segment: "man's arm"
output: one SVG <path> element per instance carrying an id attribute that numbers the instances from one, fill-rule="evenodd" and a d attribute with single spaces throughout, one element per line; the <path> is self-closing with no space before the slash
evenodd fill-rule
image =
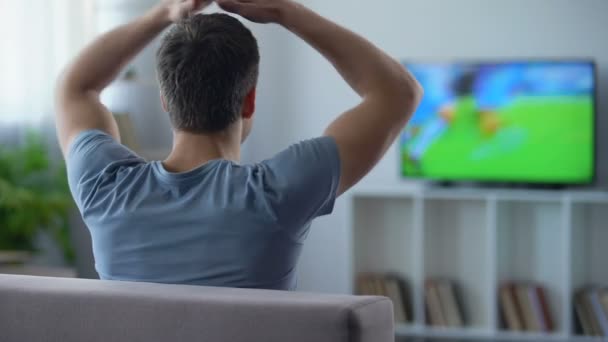
<path id="1" fill-rule="evenodd" d="M 332 63 L 346 81 L 362 98 L 362 103 L 338 117 L 325 131 L 325 135 L 334 137 L 338 145 L 342 167 L 338 196 L 354 185 L 370 171 L 383 156 L 400 133 L 417 107 L 424 91 L 415 79 L 402 65 L 360 36 L 318 15 L 305 7 L 290 0 L 217 0 L 218 4 L 224 9 L 241 15 L 256 22 L 274 22 L 280 24 L 300 37 L 316 49 Z"/>
<path id="2" fill-rule="evenodd" d="M 67 157 L 68 149 L 71 142 L 81 131 L 92 129 L 99 129 L 113 136 L 116 140 L 121 141 L 117 125 L 113 117 L 100 101 L 100 94 L 117 76 L 122 68 L 127 64 L 159 34 L 173 22 L 205 7 L 211 1 L 195 0 L 162 0 L 159 4 L 144 15 L 130 23 L 113 30 L 101 36 L 81 52 L 75 60 L 66 70 L 58 83 L 56 91 L 56 117 L 57 132 L 63 154 Z"/>

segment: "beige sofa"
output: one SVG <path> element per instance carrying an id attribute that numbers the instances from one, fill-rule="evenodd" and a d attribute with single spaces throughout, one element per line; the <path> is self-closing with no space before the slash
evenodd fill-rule
<path id="1" fill-rule="evenodd" d="M 0 275 L 0 342 L 40 341 L 59 342 L 123 342 L 190 341 L 213 342 L 332 342 L 345 341 L 368 342 L 394 342 L 392 303 L 385 297 L 363 297 L 340 295 L 327 295 L 274 291 L 219 288 L 89 280 Z"/>

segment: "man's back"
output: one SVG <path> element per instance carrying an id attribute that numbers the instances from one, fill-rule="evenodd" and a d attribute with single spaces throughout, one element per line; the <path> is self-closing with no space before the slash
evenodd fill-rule
<path id="1" fill-rule="evenodd" d="M 146 162 L 101 131 L 85 131 L 75 139 L 68 155 L 68 167 L 70 187 L 92 236 L 97 271 L 102 279 L 108 279 L 272 289 L 294 289 L 296 285 L 295 267 L 312 219 L 331 212 L 339 180 L 340 168 L 336 142 L 329 137 L 305 141 L 260 164 L 242 166 L 227 160 L 213 160 L 187 173 L 169 173 L 160 162 Z"/>
<path id="2" fill-rule="evenodd" d="M 290 0 L 160 0 L 157 5 L 138 18 L 102 35 L 85 49 L 66 70 L 57 87 L 57 131 L 62 151 L 67 160 L 70 186 L 80 210 L 91 231 L 97 268 L 103 278 L 213 285 L 291 289 L 295 287 L 295 264 L 311 220 L 330 211 L 335 200 L 365 176 L 388 150 L 415 110 L 422 96 L 421 86 L 402 65 L 365 39 L 317 14 L 298 2 Z M 195 14 L 215 2 L 224 10 L 259 23 L 276 23 L 291 31 L 326 57 L 361 99 L 359 104 L 338 116 L 325 130 L 322 137 L 295 145 L 267 161 L 251 166 L 240 166 L 232 162 L 240 159 L 241 144 L 246 140 L 253 126 L 260 61 L 259 45 L 252 33 L 241 21 L 227 14 Z M 169 115 L 174 136 L 172 153 L 161 163 L 148 164 L 120 144 L 120 133 L 111 112 L 100 101 L 101 93 L 139 53 L 167 28 L 157 53 L 157 71 L 163 108 Z M 163 170 L 163 164 L 170 170 L 189 171 L 185 174 L 173 175 Z"/>

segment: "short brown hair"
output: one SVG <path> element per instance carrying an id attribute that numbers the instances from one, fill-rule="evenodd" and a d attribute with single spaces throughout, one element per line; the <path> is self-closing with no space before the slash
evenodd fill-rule
<path id="1" fill-rule="evenodd" d="M 239 119 L 244 99 L 257 83 L 260 57 L 257 41 L 250 30 L 238 20 L 226 14 L 213 14 L 207 15 L 199 14 L 175 24 L 164 37 L 157 53 L 157 70 L 161 89 L 174 128 L 193 133 L 212 133 L 223 131 Z"/>

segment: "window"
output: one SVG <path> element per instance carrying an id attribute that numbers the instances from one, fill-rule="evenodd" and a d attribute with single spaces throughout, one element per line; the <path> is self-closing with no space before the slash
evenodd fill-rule
<path id="1" fill-rule="evenodd" d="M 60 71 L 80 46 L 89 38 L 93 21 L 93 0 L 0 0 L 0 10 L 3 14 L 0 23 L 0 35 L 2 39 L 2 48 L 0 54 L 0 124 L 28 123 L 35 124 L 48 115 L 52 114 L 54 85 Z"/>

